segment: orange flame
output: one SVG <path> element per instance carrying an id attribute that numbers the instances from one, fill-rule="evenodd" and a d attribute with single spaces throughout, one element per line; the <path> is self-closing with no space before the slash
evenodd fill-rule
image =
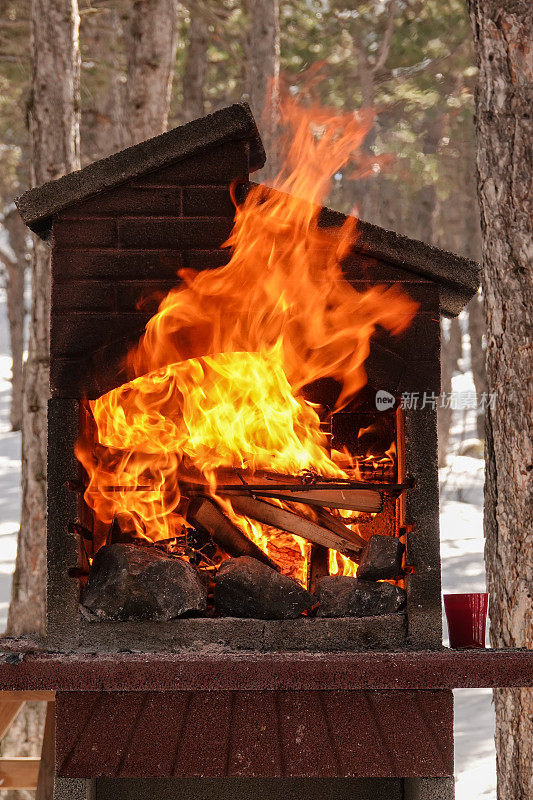
<path id="1" fill-rule="evenodd" d="M 96 425 L 97 441 L 79 441 L 76 453 L 90 477 L 85 499 L 102 521 L 127 520 L 138 535 L 154 540 L 170 538 L 184 523 L 179 513 L 179 473 L 193 468 L 203 474 L 215 494 L 217 467 L 242 467 L 252 471 L 262 468 L 291 475 L 306 467 L 325 475 L 345 475 L 341 465 L 330 456 L 317 409 L 303 398 L 302 389 L 317 378 L 332 377 L 343 386 L 336 407 L 344 406 L 366 383 L 364 364 L 369 352 L 369 342 L 377 324 L 397 334 L 406 328 L 418 306 L 398 288 L 373 287 L 361 294 L 342 277 L 341 263 L 355 243 L 357 219 L 349 216 L 340 228 L 321 228 L 318 215 L 335 173 L 349 162 L 357 162 L 359 148 L 372 123 L 371 115 L 343 114 L 320 108 L 307 108 L 287 98 L 282 102 L 282 118 L 288 130 L 287 157 L 273 189 L 253 185 L 242 204 L 236 206 L 234 226 L 226 245 L 233 251 L 228 266 L 196 272 L 181 270 L 182 283 L 166 296 L 128 360 L 134 380 L 89 403 Z M 283 569 L 304 579 L 308 543 L 231 515 L 279 563 L 283 549 L 293 566 Z M 344 559 L 334 557 L 339 570 Z"/>

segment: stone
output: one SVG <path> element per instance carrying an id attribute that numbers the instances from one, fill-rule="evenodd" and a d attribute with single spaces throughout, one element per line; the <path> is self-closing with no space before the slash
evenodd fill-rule
<path id="1" fill-rule="evenodd" d="M 90 612 L 90 616 L 105 620 L 125 621 L 130 620 L 153 620 L 164 621 L 187 615 L 199 615 L 207 609 L 207 591 L 196 570 L 186 561 L 166 555 L 154 547 L 118 543 L 102 547 L 95 556 L 81 600 L 82 607 Z"/>
<path id="2" fill-rule="evenodd" d="M 362 552 L 357 573 L 358 579 L 373 581 L 392 579 L 402 574 L 402 567 L 403 545 L 397 537 L 376 534 L 371 536 L 370 540 Z"/>
<path id="3" fill-rule="evenodd" d="M 279 573 L 270 567 L 251 557 L 246 556 L 227 560 L 222 563 L 215 579 L 214 599 L 217 611 L 223 616 L 258 619 L 294 619 L 317 604 L 316 598 L 292 578 Z"/>
<path id="4" fill-rule="evenodd" d="M 397 613 L 404 605 L 406 600 L 406 594 L 404 590 L 385 582 L 376 583 L 346 576 L 325 576 L 318 582 L 318 595 L 319 603 L 317 617 L 367 617 Z"/>

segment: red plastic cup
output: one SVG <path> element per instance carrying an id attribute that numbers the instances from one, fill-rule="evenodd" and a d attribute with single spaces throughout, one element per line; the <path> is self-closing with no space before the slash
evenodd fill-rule
<path id="1" fill-rule="evenodd" d="M 450 594 L 444 595 L 444 603 L 448 626 L 450 644 L 450 648 L 485 648 L 485 634 L 488 603 L 488 593 L 467 593 L 465 594 Z"/>

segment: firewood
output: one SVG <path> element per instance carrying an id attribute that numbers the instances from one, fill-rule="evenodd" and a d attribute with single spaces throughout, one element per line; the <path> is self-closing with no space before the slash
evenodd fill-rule
<path id="1" fill-rule="evenodd" d="M 374 513 L 381 511 L 382 505 L 382 498 L 379 491 L 372 489 L 353 488 L 349 486 L 316 486 L 296 488 L 288 485 L 282 488 L 252 485 L 248 487 L 240 486 L 217 486 L 217 493 L 223 496 L 232 497 L 253 492 L 253 496 L 279 499 L 288 502 L 296 502 L 314 506 Z"/>
<path id="2" fill-rule="evenodd" d="M 192 525 L 198 525 L 209 533 L 213 539 L 227 554 L 235 557 L 242 556 L 250 556 L 266 564 L 279 572 L 279 567 L 253 542 L 235 525 L 227 518 L 216 501 L 204 496 L 191 498 L 187 511 L 187 521 Z"/>
<path id="3" fill-rule="evenodd" d="M 307 587 L 312 594 L 315 594 L 318 584 L 321 579 L 329 574 L 329 550 L 321 545 L 313 544 L 311 548 L 308 566 Z"/>
<path id="4" fill-rule="evenodd" d="M 365 547 L 367 544 L 367 540 L 366 540 L 354 531 L 353 531 L 338 518 L 331 514 L 325 509 L 318 508 L 316 511 L 318 519 L 318 523 L 329 530 L 351 541 L 355 544 L 361 547 Z"/>
<path id="5" fill-rule="evenodd" d="M 339 551 L 350 557 L 356 556 L 360 550 L 359 546 L 338 534 L 321 527 L 315 523 L 289 511 L 252 496 L 239 495 L 231 497 L 232 506 L 236 512 L 262 523 L 301 537 L 315 544 Z"/>

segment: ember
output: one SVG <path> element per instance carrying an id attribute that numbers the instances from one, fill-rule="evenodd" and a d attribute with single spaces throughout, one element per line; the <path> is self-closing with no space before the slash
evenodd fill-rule
<path id="1" fill-rule="evenodd" d="M 324 427 L 326 417 L 346 407 L 366 382 L 364 366 L 371 337 L 378 325 L 397 335 L 409 325 L 418 305 L 397 287 L 375 286 L 359 293 L 342 277 L 341 262 L 357 236 L 355 217 L 348 217 L 341 228 L 321 228 L 317 216 L 334 174 L 345 164 L 358 161 L 358 150 L 371 124 L 370 117 L 306 107 L 286 98 L 282 110 L 289 130 L 286 160 L 273 189 L 252 186 L 242 204 L 236 206 L 233 230 L 226 244 L 233 250 L 229 265 L 201 272 L 181 271 L 182 285 L 169 292 L 128 358 L 132 380 L 89 403 L 91 417 L 75 452 L 89 476 L 84 498 L 100 522 L 111 525 L 115 519 L 139 537 L 153 541 L 173 539 L 186 527 L 207 531 L 219 547 L 218 559 L 249 554 L 306 584 L 312 547 L 320 546 L 334 551 L 334 573 L 354 575 L 360 552 L 368 538 L 360 533 L 357 516 L 379 514 L 387 485 L 364 488 L 360 480 L 389 481 L 395 477 L 394 441 L 388 441 L 389 452 L 366 453 L 361 459 L 333 450 Z M 330 410 L 305 398 L 306 387 L 321 379 L 332 379 L 340 389 Z M 257 485 L 260 471 L 270 472 L 270 487 Z M 220 476 L 234 475 L 229 483 Z M 190 560 L 185 547 L 181 557 Z"/>

